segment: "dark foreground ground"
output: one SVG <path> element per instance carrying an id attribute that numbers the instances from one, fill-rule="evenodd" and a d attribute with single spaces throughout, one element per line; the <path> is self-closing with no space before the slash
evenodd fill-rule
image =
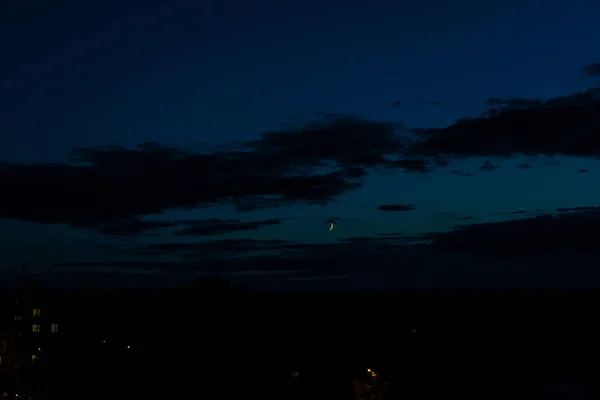
<path id="1" fill-rule="evenodd" d="M 599 293 L 507 292 L 299 293 L 291 294 L 164 292 L 108 292 L 104 293 L 65 293 L 53 296 L 53 308 L 61 307 L 62 344 L 48 363 L 35 371 L 37 381 L 49 391 L 62 393 L 61 398 L 182 398 L 240 399 L 247 398 L 278 399 L 355 399 L 352 378 L 363 378 L 368 367 L 376 371 L 389 383 L 389 398 L 418 399 L 443 398 L 599 398 L 600 326 L 597 322 L 600 297 Z"/>

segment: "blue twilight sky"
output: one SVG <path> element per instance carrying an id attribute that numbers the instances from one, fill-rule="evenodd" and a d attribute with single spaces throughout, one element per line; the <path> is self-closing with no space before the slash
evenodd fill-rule
<path id="1" fill-rule="evenodd" d="M 193 149 L 208 145 L 237 143 L 258 138 L 262 132 L 278 129 L 282 124 L 296 125 L 319 116 L 319 112 L 356 114 L 367 119 L 404 122 L 408 127 L 443 127 L 462 117 L 481 113 L 489 97 L 527 97 L 547 99 L 586 89 L 589 82 L 581 78 L 581 67 L 598 59 L 600 2 L 592 0 L 528 0 L 496 2 L 470 0 L 348 1 L 207 1 L 59 2 L 43 0 L 0 0 L 0 160 L 15 162 L 64 162 L 73 148 L 115 144 L 131 147 L 148 140 Z M 541 156 L 492 161 L 501 169 L 479 171 L 483 158 L 469 158 L 428 174 L 370 174 L 361 189 L 344 195 L 326 206 L 295 205 L 240 214 L 232 207 L 216 207 L 194 211 L 169 211 L 158 219 L 213 218 L 256 220 L 293 217 L 288 223 L 218 237 L 333 242 L 345 238 L 395 232 L 414 234 L 451 229 L 457 222 L 440 213 L 455 213 L 482 222 L 506 220 L 514 210 L 600 205 L 599 162 L 589 159 Z M 11 270 L 25 258 L 41 269 L 55 262 L 108 257 L 96 248 L 101 244 L 138 244 L 152 239 L 138 237 L 114 238 L 62 225 L 47 225 L 0 219 L 0 262 Z M 386 213 L 376 209 L 380 204 L 411 204 L 417 208 L 412 212 Z M 322 223 L 333 216 L 348 220 L 331 232 L 322 228 Z M 474 173 L 469 179 L 455 175 L 452 169 Z M 533 165 L 529 170 L 516 167 L 525 162 Z M 215 240 L 211 238 L 186 238 L 190 241 Z"/>

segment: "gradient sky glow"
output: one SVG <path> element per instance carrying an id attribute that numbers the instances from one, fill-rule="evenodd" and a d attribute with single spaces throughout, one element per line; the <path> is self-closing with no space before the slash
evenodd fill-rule
<path id="1" fill-rule="evenodd" d="M 54 2 L 41 0 L 1 1 L 0 7 L 0 160 L 19 162 L 64 162 L 73 148 L 114 144 L 130 147 L 149 141 L 192 148 L 251 140 L 284 124 L 297 125 L 319 116 L 318 112 L 355 114 L 368 119 L 404 122 L 408 127 L 442 127 L 485 110 L 488 97 L 526 97 L 546 99 L 587 89 L 590 83 L 581 77 L 581 67 L 598 59 L 600 2 L 592 0 L 530 0 L 490 2 L 472 0 L 372 1 L 251 1 Z M 284 239 L 322 243 L 353 237 L 395 232 L 412 234 L 451 229 L 457 222 L 441 213 L 456 213 L 479 222 L 508 220 L 512 211 L 600 205 L 600 165 L 593 159 L 541 156 L 492 161 L 501 169 L 478 171 L 485 158 L 466 159 L 429 174 L 371 174 L 359 191 L 348 193 L 324 207 L 299 205 L 240 214 L 231 207 L 166 212 L 157 219 L 216 218 L 251 220 L 294 217 L 291 221 L 257 230 L 218 236 L 224 238 Z M 53 262 L 108 258 L 97 245 L 143 243 L 153 238 L 113 238 L 63 225 L 45 225 L 0 219 L 0 264 L 12 271 L 25 258 L 42 270 Z M 380 204 L 412 204 L 416 211 L 391 213 L 377 210 Z M 333 216 L 348 220 L 329 233 L 322 223 Z M 475 175 L 466 179 L 452 174 L 452 170 L 467 171 Z M 531 163 L 534 168 L 518 169 L 522 163 Z M 184 238 L 190 241 L 215 240 L 210 238 Z M 561 160 L 561 165 L 551 165 L 552 159 Z"/>

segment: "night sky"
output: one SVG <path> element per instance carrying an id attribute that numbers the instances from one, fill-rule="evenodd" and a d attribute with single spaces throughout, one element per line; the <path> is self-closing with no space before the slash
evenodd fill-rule
<path id="1" fill-rule="evenodd" d="M 449 1 L 205 1 L 55 2 L 44 0 L 0 0 L 0 270 L 8 283 L 24 262 L 45 281 L 71 285 L 174 285 L 215 272 L 253 287 L 280 290 L 309 288 L 446 287 L 597 287 L 600 283 L 600 235 L 600 52 L 599 3 L 593 0 Z"/>

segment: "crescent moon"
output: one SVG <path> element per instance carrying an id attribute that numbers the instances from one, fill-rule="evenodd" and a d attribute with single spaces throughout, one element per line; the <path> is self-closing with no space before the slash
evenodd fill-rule
<path id="1" fill-rule="evenodd" d="M 329 231 L 333 230 L 335 225 L 334 224 L 333 222 L 329 221 L 330 222 L 330 226 Z"/>

